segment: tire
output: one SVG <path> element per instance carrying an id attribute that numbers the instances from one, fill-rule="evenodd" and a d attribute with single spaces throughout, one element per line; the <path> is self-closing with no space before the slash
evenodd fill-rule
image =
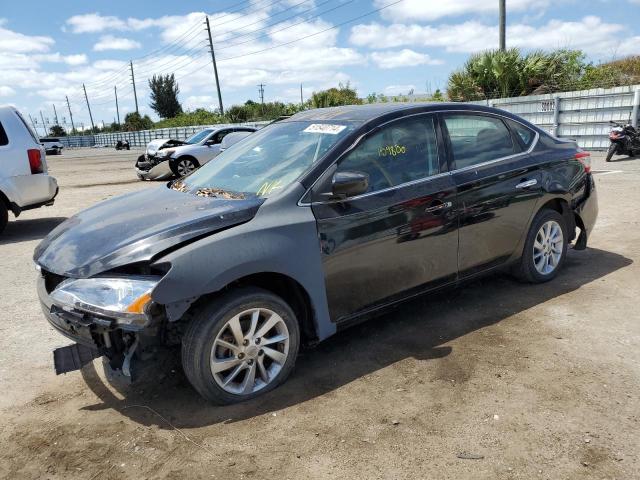
<path id="1" fill-rule="evenodd" d="M 4 230 L 8 222 L 8 209 L 4 202 L 0 199 L 0 233 L 1 235 Z"/>
<path id="2" fill-rule="evenodd" d="M 541 283 L 551 280 L 556 277 L 565 261 L 568 248 L 568 233 L 564 218 L 561 214 L 553 210 L 542 209 L 535 217 L 529 230 L 521 258 L 515 269 L 515 274 L 520 280 L 531 283 Z M 548 241 L 545 238 L 543 227 L 550 227 L 547 231 L 552 232 Z M 555 226 L 559 231 L 553 230 Z M 561 234 L 561 239 L 556 235 Z"/>
<path id="3" fill-rule="evenodd" d="M 616 153 L 617 149 L 617 145 L 614 143 L 613 143 L 609 146 L 606 157 L 606 162 L 610 162 L 612 158 L 612 156 Z"/>
<path id="4" fill-rule="evenodd" d="M 197 310 L 182 340 L 182 362 L 184 371 L 191 384 L 204 398 L 218 405 L 232 404 L 252 399 L 273 389 L 284 382 L 294 368 L 299 346 L 300 336 L 298 322 L 290 306 L 279 297 L 265 290 L 251 287 L 232 291 L 214 300 Z M 253 332 L 259 336 L 253 335 L 251 331 L 255 312 L 259 312 Z M 233 332 L 231 324 L 240 327 L 240 331 Z M 267 323 L 275 323 L 270 327 Z"/>
<path id="5" fill-rule="evenodd" d="M 170 167 L 173 173 L 179 178 L 181 178 L 190 173 L 201 166 L 195 158 L 188 156 L 184 156 L 177 159 L 170 159 Z"/>

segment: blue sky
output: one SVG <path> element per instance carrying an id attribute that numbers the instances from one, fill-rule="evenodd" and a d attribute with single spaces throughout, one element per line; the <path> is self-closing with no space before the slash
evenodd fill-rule
<path id="1" fill-rule="evenodd" d="M 403 0 L 378 12 L 344 25 L 339 24 L 390 4 L 398 0 L 313 0 L 123 1 L 50 1 L 10 2 L 3 0 L 0 18 L 0 104 L 12 104 L 40 121 L 40 110 L 47 121 L 53 122 L 53 103 L 58 111 L 59 120 L 69 122 L 64 96 L 68 94 L 76 123 L 90 124 L 81 86 L 85 81 L 96 123 L 115 120 L 114 85 L 119 89 L 121 118 L 135 107 L 127 64 L 133 58 L 140 111 L 154 115 L 149 107 L 147 80 L 153 73 L 175 73 L 181 89 L 180 99 L 187 109 L 217 106 L 213 74 L 202 21 L 208 13 L 214 30 L 224 106 L 258 99 L 258 83 L 265 84 L 265 100 L 299 101 L 300 83 L 306 99 L 312 91 L 348 82 L 355 86 L 362 97 L 371 92 L 391 94 L 445 89 L 448 74 L 462 65 L 470 53 L 497 46 L 497 0 Z M 581 48 L 595 62 L 640 53 L 640 26 L 636 20 L 640 17 L 640 0 L 536 0 L 507 0 L 508 20 L 507 44 L 525 49 Z"/>

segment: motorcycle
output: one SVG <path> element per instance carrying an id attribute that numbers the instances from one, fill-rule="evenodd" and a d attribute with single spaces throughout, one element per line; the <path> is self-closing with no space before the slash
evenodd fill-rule
<path id="1" fill-rule="evenodd" d="M 640 132 L 630 124 L 624 125 L 614 121 L 609 122 L 615 126 L 610 130 L 609 138 L 611 143 L 606 156 L 606 162 L 610 162 L 614 154 L 621 155 L 627 154 L 631 157 L 640 152 Z"/>
<path id="2" fill-rule="evenodd" d="M 121 141 L 123 140 L 118 140 L 115 147 L 116 150 L 130 150 L 130 146 L 128 141 L 127 140 Z"/>

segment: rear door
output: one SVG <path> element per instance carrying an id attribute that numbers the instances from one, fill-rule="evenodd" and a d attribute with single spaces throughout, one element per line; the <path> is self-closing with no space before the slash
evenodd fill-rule
<path id="1" fill-rule="evenodd" d="M 421 115 L 394 121 L 371 132 L 349 153 L 338 162 L 336 170 L 363 172 L 369 176 L 369 188 L 366 193 L 339 201 L 315 201 L 312 207 L 317 220 L 330 313 L 334 321 L 347 320 L 351 315 L 454 280 L 457 274 L 457 220 L 455 216 L 455 186 L 446 169 L 446 162 L 439 147 L 439 128 L 434 115 Z M 333 176 L 334 168 L 326 172 Z"/>
<path id="2" fill-rule="evenodd" d="M 466 112 L 442 113 L 443 131 L 448 144 L 452 169 L 452 176 L 458 191 L 459 219 L 459 246 L 458 267 L 461 278 L 501 264 L 513 254 L 524 232 L 537 200 L 541 193 L 542 172 L 531 160 L 527 152 L 534 142 L 537 134 L 523 125 L 496 115 Z M 518 134 L 516 127 L 522 129 Z"/>

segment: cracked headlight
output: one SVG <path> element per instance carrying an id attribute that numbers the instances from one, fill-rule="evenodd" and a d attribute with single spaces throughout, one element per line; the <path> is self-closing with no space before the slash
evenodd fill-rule
<path id="1" fill-rule="evenodd" d="M 52 302 L 66 311 L 77 310 L 100 315 L 115 319 L 116 323 L 124 327 L 141 328 L 149 324 L 150 316 L 147 308 L 151 303 L 151 292 L 159 281 L 161 277 L 141 277 L 70 279 L 63 281 L 50 295 Z"/>

